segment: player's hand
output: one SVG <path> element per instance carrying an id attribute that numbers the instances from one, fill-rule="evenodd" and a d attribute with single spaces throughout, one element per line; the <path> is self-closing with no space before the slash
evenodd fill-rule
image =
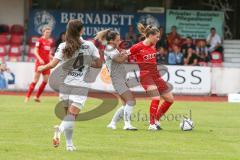
<path id="1" fill-rule="evenodd" d="M 127 53 L 128 55 L 127 50 L 123 50 L 125 49 L 121 50 L 120 54 L 123 55 L 127 55 Z"/>
<path id="2" fill-rule="evenodd" d="M 44 65 L 45 63 L 41 58 L 39 61 L 41 65 Z"/>
<path id="3" fill-rule="evenodd" d="M 37 69 L 38 72 L 40 72 L 44 71 L 44 66 L 39 66 Z"/>

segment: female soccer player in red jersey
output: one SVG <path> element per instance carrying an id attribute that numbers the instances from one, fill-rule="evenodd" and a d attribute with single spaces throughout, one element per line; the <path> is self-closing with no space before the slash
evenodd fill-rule
<path id="1" fill-rule="evenodd" d="M 156 51 L 155 46 L 157 42 L 159 39 L 159 31 L 157 28 L 150 25 L 149 25 L 145 27 L 140 23 L 139 22 L 138 27 L 139 32 L 145 36 L 145 40 L 142 41 L 134 45 L 128 50 L 128 54 L 131 56 L 135 56 L 136 58 L 136 63 L 138 64 L 140 71 L 140 82 L 143 87 L 147 93 L 151 94 L 152 100 L 150 107 L 150 123 L 149 130 L 159 130 L 161 129 L 159 121 L 161 117 L 165 114 L 171 105 L 173 104 L 174 100 L 173 94 L 171 93 L 169 85 L 162 79 L 160 74 L 158 70 L 157 71 L 156 55 Z M 161 96 L 164 101 L 163 102 L 159 108 L 160 97 Z"/>
<path id="2" fill-rule="evenodd" d="M 34 78 L 32 82 L 29 87 L 25 100 L 25 102 L 28 102 L 32 93 L 33 92 L 36 85 L 39 80 L 41 73 L 43 76 L 43 80 L 38 90 L 34 99 L 36 102 L 40 102 L 40 100 L 39 98 L 42 93 L 44 90 L 49 78 L 50 70 L 47 70 L 42 72 L 38 72 L 37 69 L 39 66 L 47 64 L 50 62 L 51 54 L 50 55 L 51 49 L 51 43 L 52 43 L 49 38 L 50 38 L 51 32 L 51 28 L 47 26 L 43 28 L 42 33 L 42 37 L 36 42 L 35 51 L 36 60 L 35 63 L 35 71 Z"/>

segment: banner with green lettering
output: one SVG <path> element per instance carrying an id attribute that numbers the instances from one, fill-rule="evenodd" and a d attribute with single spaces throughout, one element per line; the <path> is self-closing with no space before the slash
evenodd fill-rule
<path id="1" fill-rule="evenodd" d="M 210 32 L 210 28 L 215 27 L 218 34 L 222 37 L 223 37 L 223 32 L 224 16 L 224 12 L 218 11 L 209 11 L 189 10 L 173 10 L 171 9 L 166 11 L 166 31 L 167 33 L 171 32 L 171 27 L 176 25 L 178 33 L 183 37 L 191 36 L 194 39 L 205 39 L 209 33 Z"/>

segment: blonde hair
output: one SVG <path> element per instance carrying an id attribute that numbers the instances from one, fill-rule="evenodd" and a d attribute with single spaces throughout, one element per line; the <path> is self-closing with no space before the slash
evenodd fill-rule
<path id="1" fill-rule="evenodd" d="M 137 27 L 139 32 L 145 37 L 149 37 L 149 35 L 153 35 L 159 32 L 160 32 L 158 28 L 156 27 L 154 27 L 151 25 L 144 26 L 142 23 L 138 23 Z"/>
<path id="2" fill-rule="evenodd" d="M 42 29 L 42 33 L 43 33 L 47 30 L 52 30 L 52 28 L 51 27 L 46 25 L 46 27 L 45 25 Z"/>

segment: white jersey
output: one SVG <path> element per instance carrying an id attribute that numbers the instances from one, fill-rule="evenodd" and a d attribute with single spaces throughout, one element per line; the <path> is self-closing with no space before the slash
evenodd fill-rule
<path id="1" fill-rule="evenodd" d="M 127 91 L 129 91 L 129 88 L 126 82 L 126 76 L 127 74 L 125 69 L 124 64 L 120 64 L 116 62 L 113 60 L 116 55 L 117 57 L 119 53 L 120 54 L 118 50 L 109 45 L 107 45 L 104 52 L 106 63 L 106 65 L 110 73 L 110 78 L 111 76 L 113 86 L 115 90 L 116 90 L 119 95 L 121 95 Z"/>
<path id="2" fill-rule="evenodd" d="M 106 59 L 106 65 L 110 73 L 110 75 L 113 81 L 115 80 L 119 80 L 120 79 L 125 81 L 126 76 L 126 72 L 125 68 L 123 64 L 120 64 L 114 61 L 113 58 L 119 54 L 120 54 L 118 50 L 109 45 L 107 45 L 104 51 L 105 61 Z"/>
<path id="3" fill-rule="evenodd" d="M 87 98 L 89 87 L 88 83 L 84 81 L 85 75 L 89 72 L 90 68 L 91 61 L 100 57 L 98 50 L 92 42 L 81 39 L 82 43 L 82 44 L 79 50 L 75 52 L 72 58 L 76 58 L 79 54 L 83 53 L 83 56 L 88 56 L 87 61 L 86 63 L 84 58 L 84 67 L 81 71 L 78 69 L 73 69 L 73 66 L 70 66 L 70 70 L 64 80 L 64 84 L 66 84 L 66 85 L 60 85 L 59 88 L 60 93 L 59 94 L 59 99 L 62 100 L 68 100 L 73 103 L 70 104 L 82 110 L 87 99 Z M 65 48 L 66 44 L 67 43 L 61 43 L 58 48 L 55 54 L 54 58 L 61 60 L 61 61 L 66 63 L 70 61 L 72 59 L 65 59 L 63 55 L 63 49 Z M 67 85 L 74 86 L 78 86 L 76 87 L 71 87 L 65 86 Z M 72 65 L 72 63 L 69 64 Z"/>
<path id="4" fill-rule="evenodd" d="M 64 83 L 68 85 L 79 86 L 86 86 L 87 88 L 87 84 L 84 80 L 85 76 L 89 70 L 90 69 L 91 61 L 101 57 L 100 56 L 98 50 L 92 42 L 81 39 L 82 43 L 80 49 L 75 52 L 72 58 L 74 58 L 78 56 L 79 54 L 83 53 L 83 56 L 88 56 L 88 59 L 87 64 L 84 58 L 84 68 L 80 71 L 77 69 L 73 69 L 73 70 L 69 72 L 64 81 Z M 66 44 L 65 42 L 60 44 L 55 54 L 54 58 L 61 60 L 63 62 L 67 62 L 69 59 L 64 58 L 63 53 L 63 49 L 65 48 Z"/>

